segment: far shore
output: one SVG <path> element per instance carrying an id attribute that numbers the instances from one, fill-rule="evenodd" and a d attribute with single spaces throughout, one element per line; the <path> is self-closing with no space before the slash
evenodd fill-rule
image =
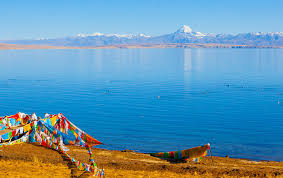
<path id="1" fill-rule="evenodd" d="M 0 43 L 0 50 L 14 50 L 35 49 L 110 49 L 117 48 L 115 49 L 124 48 L 279 48 L 283 49 L 283 46 L 258 46 L 240 45 L 220 44 L 201 44 L 195 43 L 175 44 L 144 44 L 120 45 L 116 45 L 96 46 L 79 47 L 63 46 L 58 46 L 38 45 L 26 45 L 12 44 Z"/>
<path id="2" fill-rule="evenodd" d="M 278 177 L 283 176 L 283 162 L 267 161 L 252 161 L 245 159 L 237 159 L 225 157 L 217 157 L 213 156 L 213 163 L 210 157 L 205 157 L 201 162 L 197 163 L 189 161 L 178 163 L 172 163 L 149 155 L 128 150 L 121 151 L 117 151 L 101 149 L 93 149 L 94 158 L 99 168 L 104 168 L 107 177 L 191 177 Z M 0 164 L 1 168 L 0 175 L 2 177 L 73 177 L 87 177 L 92 175 L 79 169 L 61 154 L 56 151 L 34 144 L 22 143 L 24 144 L 12 145 L 0 149 Z M 66 146 L 70 149 L 69 154 L 75 158 L 83 162 L 89 163 L 89 156 L 85 148 L 72 146 Z"/>

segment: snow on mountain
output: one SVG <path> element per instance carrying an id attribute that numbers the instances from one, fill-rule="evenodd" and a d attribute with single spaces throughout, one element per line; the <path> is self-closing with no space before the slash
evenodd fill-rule
<path id="1" fill-rule="evenodd" d="M 186 25 L 184 25 L 175 32 L 177 33 L 192 33 L 192 29 L 188 26 Z"/>
<path id="2" fill-rule="evenodd" d="M 194 32 L 189 26 L 183 25 L 182 27 L 178 29 L 175 33 L 171 34 L 172 38 L 176 40 L 179 40 L 184 39 L 186 42 L 186 40 L 190 41 L 194 39 L 197 39 L 205 37 L 206 35 L 200 32 Z"/>
<path id="3" fill-rule="evenodd" d="M 77 37 L 82 37 L 85 38 L 83 37 L 94 36 L 101 36 L 105 35 L 102 33 L 96 32 L 92 34 L 77 34 Z"/>
<path id="4" fill-rule="evenodd" d="M 85 38 L 88 37 L 110 37 L 125 38 L 129 38 L 127 39 L 142 37 L 148 38 L 152 37 L 144 34 L 133 35 L 135 34 L 105 34 L 97 32 L 96 32 L 92 34 L 77 34 L 77 37 Z"/>
<path id="5" fill-rule="evenodd" d="M 150 38 L 151 36 L 143 34 L 144 33 L 139 34 L 140 37 Z"/>

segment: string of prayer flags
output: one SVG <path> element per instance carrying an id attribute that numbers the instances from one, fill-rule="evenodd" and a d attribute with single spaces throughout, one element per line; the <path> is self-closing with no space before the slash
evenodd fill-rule
<path id="1" fill-rule="evenodd" d="M 45 147 L 56 150 L 64 154 L 80 169 L 93 173 L 94 176 L 98 176 L 102 177 L 104 174 L 104 170 L 98 168 L 96 163 L 94 161 L 94 156 L 90 148 L 96 145 L 103 144 L 84 132 L 72 123 L 62 114 L 52 115 L 46 114 L 44 119 L 37 118 L 35 114 L 29 115 L 22 113 L 18 113 L 10 116 L 0 117 L 0 130 L 3 130 L 2 135 L 0 135 L 0 147 L 5 147 L 11 145 L 23 143 L 28 142 L 32 143 L 36 142 Z M 67 153 L 70 150 L 64 145 L 75 145 L 79 146 L 86 147 L 90 156 L 90 164 L 80 162 L 80 161 L 72 157 Z"/>
<path id="2" fill-rule="evenodd" d="M 202 158 L 202 157 L 206 156 L 208 151 L 210 148 L 210 144 L 207 144 L 203 146 L 200 146 L 184 150 L 178 151 L 164 152 L 154 153 L 150 153 L 151 156 L 167 159 L 172 159 L 177 160 L 188 159 L 193 160 L 197 162 L 199 162 Z"/>

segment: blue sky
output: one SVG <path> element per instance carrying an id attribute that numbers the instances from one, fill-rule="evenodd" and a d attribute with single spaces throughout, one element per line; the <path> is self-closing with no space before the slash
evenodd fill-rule
<path id="1" fill-rule="evenodd" d="M 169 0 L 142 0 L 138 1 L 132 0 L 53 0 L 0 0 L 0 39 L 24 39 L 44 37 L 49 38 L 71 36 L 80 33 L 91 33 L 96 32 L 129 34 L 144 33 L 148 35 L 159 35 L 173 32 L 183 24 L 188 25 L 194 30 L 202 32 L 225 33 L 256 32 L 260 31 L 265 32 L 283 31 L 283 0 Z"/>

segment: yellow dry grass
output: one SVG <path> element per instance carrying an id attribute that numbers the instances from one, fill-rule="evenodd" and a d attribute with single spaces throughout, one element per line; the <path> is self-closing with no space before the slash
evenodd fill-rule
<path id="1" fill-rule="evenodd" d="M 20 160 L 6 160 L 0 162 L 0 166 L 1 170 L 0 173 L 0 177 L 70 177 L 71 175 L 71 171 L 68 167 L 67 165 L 59 164 L 54 165 L 56 164 L 38 162 L 38 159 L 33 162 L 28 162 Z"/>

